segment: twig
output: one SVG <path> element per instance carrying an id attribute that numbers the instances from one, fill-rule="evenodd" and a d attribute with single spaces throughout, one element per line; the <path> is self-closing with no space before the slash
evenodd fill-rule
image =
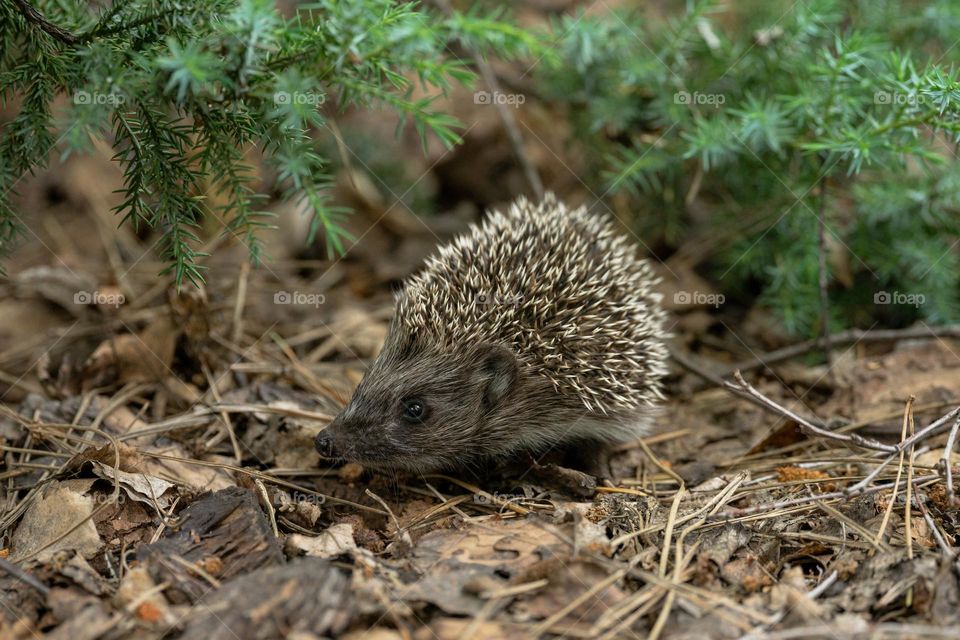
<path id="1" fill-rule="evenodd" d="M 725 382 L 724 387 L 739 394 L 746 394 L 760 401 L 764 407 L 780 415 L 796 422 L 800 427 L 802 432 L 807 435 L 814 435 L 824 438 L 854 444 L 869 449 L 893 453 L 897 453 L 900 449 L 893 445 L 884 444 L 876 440 L 855 434 L 841 434 L 833 432 L 815 425 L 808 419 L 801 416 L 769 399 L 744 380 L 739 370 L 733 374 L 737 383 Z"/>
<path id="2" fill-rule="evenodd" d="M 947 423 L 952 419 L 960 417 L 960 407 L 957 407 L 948 413 L 907 439 L 898 446 L 898 450 L 902 450 L 914 445 L 930 436 L 934 435 Z"/>
<path id="3" fill-rule="evenodd" d="M 670 544 L 678 513 L 680 503 L 686 492 L 682 485 L 675 495 L 669 512 L 664 534 L 664 541 L 659 564 L 659 575 L 662 577 L 666 576 L 667 565 L 671 549 Z"/>
<path id="4" fill-rule="evenodd" d="M 833 358 L 830 339 L 830 319 L 827 266 L 826 261 L 826 225 L 825 221 L 826 211 L 827 185 L 828 178 L 824 177 L 820 190 L 818 225 L 818 282 L 820 298 L 821 333 L 821 346 L 827 359 L 827 372 L 832 382 L 836 378 L 833 369 Z"/>
<path id="5" fill-rule="evenodd" d="M 946 558 L 954 561 L 957 557 L 957 552 L 946 540 L 924 504 L 924 501 L 920 499 L 920 493 L 915 489 L 914 493 L 915 497 L 915 501 L 928 526 L 932 532 L 941 550 Z"/>
<path id="6" fill-rule="evenodd" d="M 677 482 L 682 491 L 685 486 L 685 480 L 671 468 L 663 463 L 652 451 L 647 444 L 647 443 L 641 440 L 639 446 L 648 459 L 658 468 Z"/>
<path id="7" fill-rule="evenodd" d="M 668 347 L 671 357 L 679 364 L 686 369 L 708 381 L 718 386 L 726 388 L 741 397 L 762 408 L 768 408 L 767 404 L 750 394 L 735 388 L 731 387 L 729 381 L 725 380 L 720 374 L 710 371 L 681 350 L 672 346 Z M 808 421 L 819 426 L 824 426 L 823 422 L 816 418 L 807 418 Z"/>
<path id="8" fill-rule="evenodd" d="M 640 562 L 639 556 L 642 554 L 637 554 L 624 568 L 612 573 L 602 580 L 596 583 L 533 628 L 528 637 L 534 639 L 541 637 L 554 625 L 580 606 L 621 579 Z"/>
<path id="9" fill-rule="evenodd" d="M 258 478 L 254 478 L 253 482 L 260 500 L 269 518 L 271 528 L 275 538 L 279 539 L 280 535 L 278 530 L 275 512 L 272 502 L 265 486 L 262 480 Z"/>
<path id="10" fill-rule="evenodd" d="M 270 475 L 265 473 L 244 467 L 233 465 L 164 454 L 143 450 L 138 450 L 139 455 L 162 460 L 168 460 L 193 465 L 227 470 L 263 480 L 279 486 L 322 498 L 326 502 L 348 506 L 357 509 L 381 515 L 388 516 L 388 512 L 365 505 L 318 492 L 297 484 Z"/>
<path id="11" fill-rule="evenodd" d="M 709 511 L 711 516 L 731 498 L 733 494 L 743 483 L 747 477 L 746 473 L 741 472 L 733 479 L 705 505 L 701 507 L 695 512 L 679 518 L 674 525 L 680 525 L 695 519 Z M 616 548 L 623 544 L 641 536 L 658 531 L 665 528 L 665 524 L 661 523 L 643 529 L 631 531 L 611 540 L 610 544 L 611 548 Z"/>
<path id="12" fill-rule="evenodd" d="M 827 589 L 835 583 L 839 576 L 838 571 L 834 570 L 815 587 L 808 592 L 807 595 L 810 599 L 815 599 L 822 595 Z"/>
<path id="13" fill-rule="evenodd" d="M 705 380 L 719 386 L 724 386 L 726 382 L 720 374 L 710 370 L 696 361 L 681 349 L 677 348 L 672 345 L 668 345 L 668 349 L 671 356 L 674 360 L 684 368 L 698 375 Z"/>
<path id="14" fill-rule="evenodd" d="M 683 551 L 683 544 L 688 535 L 703 525 L 706 521 L 705 515 L 682 530 L 676 541 L 674 573 L 674 582 L 677 586 L 682 583 L 682 573 L 685 567 L 694 556 L 698 543 L 694 543 L 689 553 L 685 557 Z M 657 619 L 648 636 L 648 640 L 657 640 L 666 623 L 676 597 L 676 589 L 670 589 L 666 597 L 665 602 Z M 724 501 L 717 501 L 715 505 L 711 508 L 707 516 L 715 514 L 723 505 Z M 671 519 L 675 517 L 674 510 L 679 502 L 679 496 L 675 501 L 670 515 Z M 721 493 L 729 497 L 733 493 L 725 491 Z M 665 540 L 669 540 L 669 534 L 665 532 Z M 684 492 L 682 485 L 678 496 Z"/>
<path id="15" fill-rule="evenodd" d="M 899 451 L 899 462 L 897 470 L 897 474 L 894 483 L 894 490 L 891 495 L 890 500 L 875 539 L 876 544 L 882 543 L 883 537 L 890 518 L 897 495 L 897 491 L 902 475 L 905 451 Z M 915 396 L 911 395 L 906 404 L 903 417 L 901 435 L 901 443 L 907 439 L 907 430 L 910 419 Z M 882 469 L 887 464 L 885 463 L 878 466 L 878 469 Z M 893 457 L 886 459 L 889 461 Z"/>
<path id="16" fill-rule="evenodd" d="M 908 456 L 907 475 L 907 483 L 905 497 L 904 517 L 906 545 L 909 559 L 913 560 L 914 555 L 913 550 L 911 509 L 913 493 L 914 461 L 916 452 L 915 445 L 911 445 Z M 911 436 L 915 431 L 915 426 L 912 412 L 909 415 L 909 425 Z"/>
<path id="17" fill-rule="evenodd" d="M 434 478 L 442 479 L 457 485 L 476 495 L 481 496 L 493 504 L 506 508 L 520 515 L 529 515 L 531 511 L 512 502 L 490 494 L 477 486 L 451 476 L 442 474 L 429 474 L 424 476 L 425 479 Z"/>
<path id="18" fill-rule="evenodd" d="M 958 500 L 954 492 L 952 470 L 951 455 L 953 451 L 955 442 L 960 425 L 960 417 L 958 417 L 952 426 L 946 443 L 942 459 L 943 471 L 948 501 L 951 506 L 957 506 Z"/>
<path id="19" fill-rule="evenodd" d="M 515 155 L 534 194 L 539 199 L 543 199 L 544 189 L 541 179 L 523 146 L 523 141 L 514 116 L 507 105 L 498 100 L 495 96 L 502 93 L 501 86 L 495 73 L 490 65 L 481 54 L 464 43 L 464 47 L 470 54 L 480 72 L 481 76 L 494 97 L 491 102 L 495 107 L 502 122 Z M 449 17 L 452 13 L 452 8 L 447 0 L 433 0 L 443 13 Z"/>
<path id="20" fill-rule="evenodd" d="M 816 502 L 817 507 L 837 521 L 857 534 L 877 552 L 887 552 L 891 549 L 881 540 L 874 539 L 873 532 L 861 524 L 852 519 L 837 509 L 828 504 L 821 502 Z M 842 535 L 845 539 L 846 534 Z"/>
<path id="21" fill-rule="evenodd" d="M 61 27 L 50 21 L 41 13 L 24 0 L 12 0 L 14 4 L 27 22 L 37 26 L 44 32 L 62 42 L 69 45 L 76 45 L 79 41 L 79 37 L 71 32 Z"/>
<path id="22" fill-rule="evenodd" d="M 241 337 L 243 332 L 243 313 L 246 301 L 247 289 L 250 270 L 250 265 L 249 261 L 244 261 L 241 265 L 238 279 L 237 292 L 232 321 L 232 329 L 231 338 L 234 343 L 239 343 Z"/>

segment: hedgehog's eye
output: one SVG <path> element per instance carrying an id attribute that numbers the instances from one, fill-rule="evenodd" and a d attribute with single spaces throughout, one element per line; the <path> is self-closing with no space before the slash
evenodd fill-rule
<path id="1" fill-rule="evenodd" d="M 426 403 L 419 398 L 409 398 L 402 401 L 402 417 L 406 422 L 418 424 L 424 421 L 428 413 Z"/>

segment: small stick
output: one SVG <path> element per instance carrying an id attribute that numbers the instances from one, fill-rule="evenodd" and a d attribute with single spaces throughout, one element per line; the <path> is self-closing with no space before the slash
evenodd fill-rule
<path id="1" fill-rule="evenodd" d="M 960 417 L 958 417 L 952 426 L 946 443 L 942 460 L 943 470 L 945 478 L 946 491 L 950 506 L 957 506 L 958 500 L 954 492 L 952 470 L 951 455 L 953 451 L 955 442 L 960 425 Z"/>
<path id="2" fill-rule="evenodd" d="M 890 518 L 897 495 L 897 490 L 896 488 L 899 484 L 902 476 L 905 451 L 899 451 L 899 462 L 893 490 L 891 497 L 875 539 L 875 544 L 882 544 L 884 534 Z M 907 430 L 915 397 L 911 395 L 906 404 L 903 419 L 901 434 L 901 442 L 907 439 Z M 879 465 L 878 469 L 882 469 L 886 463 Z"/>
<path id="3" fill-rule="evenodd" d="M 231 443 L 233 449 L 235 462 L 239 465 L 242 463 L 242 455 L 232 422 L 229 415 L 226 411 L 221 410 L 219 414 Z M 222 399 L 217 387 L 218 381 L 213 375 L 206 363 L 201 363 L 201 370 L 208 382 L 209 387 L 208 389 L 214 400 L 219 405 Z"/>
<path id="4" fill-rule="evenodd" d="M 915 501 L 928 526 L 933 533 L 945 557 L 951 560 L 957 558 L 957 553 L 945 539 L 929 513 L 924 503 L 924 500 L 920 499 L 920 493 L 915 489 Z"/>
<path id="5" fill-rule="evenodd" d="M 865 448 L 894 454 L 900 451 L 896 446 L 884 444 L 874 439 L 865 437 L 858 434 L 839 434 L 817 426 L 807 419 L 780 405 L 765 396 L 747 382 L 738 370 L 734 374 L 736 383 L 727 381 L 723 383 L 726 388 L 739 394 L 746 394 L 760 401 L 764 407 L 771 411 L 796 422 L 800 427 L 802 432 L 807 435 L 815 435 L 820 437 L 857 445 Z"/>
<path id="6" fill-rule="evenodd" d="M 270 524 L 275 538 L 280 538 L 274 508 L 266 488 L 262 480 L 258 478 L 254 478 L 253 481 L 257 491 L 258 496 L 269 517 Z"/>
<path id="7" fill-rule="evenodd" d="M 524 175 L 534 194 L 538 199 L 542 199 L 544 192 L 543 183 L 533 163 L 530 159 L 523 146 L 523 140 L 515 119 L 508 106 L 494 97 L 491 101 L 496 108 L 516 157 L 522 168 Z M 464 48 L 470 53 L 484 81 L 494 96 L 502 93 L 499 81 L 493 69 L 480 52 L 476 51 L 465 43 Z M 453 13 L 450 4 L 447 0 L 435 0 L 435 3 L 445 15 L 449 16 Z"/>
<path id="8" fill-rule="evenodd" d="M 838 571 L 834 570 L 814 588 L 809 591 L 806 595 L 811 599 L 816 599 L 821 595 L 835 583 L 839 576 Z"/>
<path id="9" fill-rule="evenodd" d="M 741 397 L 762 408 L 767 409 L 767 405 L 763 402 L 755 397 L 745 392 L 729 386 L 731 384 L 718 374 L 711 371 L 701 364 L 697 362 L 687 354 L 680 349 L 670 346 L 669 350 L 671 357 L 684 368 L 719 387 L 724 387 Z M 822 422 L 815 418 L 809 418 L 809 422 L 822 426 Z"/>
<path id="10" fill-rule="evenodd" d="M 682 477 L 677 474 L 674 470 L 667 466 L 656 456 L 645 442 L 641 440 L 638 444 L 649 460 L 658 468 L 677 482 L 681 490 L 685 487 L 685 482 Z"/>
<path id="11" fill-rule="evenodd" d="M 670 544 L 678 513 L 680 503 L 682 500 L 686 491 L 682 485 L 674 497 L 665 527 L 663 548 L 661 554 L 659 566 L 659 575 L 665 578 L 670 552 Z"/>
<path id="12" fill-rule="evenodd" d="M 675 526 L 688 522 L 697 518 L 708 510 L 712 516 L 717 509 L 731 499 L 733 495 L 746 479 L 748 474 L 741 472 L 733 479 L 706 504 L 693 513 L 681 517 L 676 521 Z M 611 548 L 615 548 L 643 535 L 655 532 L 665 528 L 664 523 L 625 533 L 610 541 Z"/>
<path id="13" fill-rule="evenodd" d="M 904 519 L 905 525 L 905 534 L 908 557 L 911 561 L 914 558 L 912 536 L 912 525 L 911 512 L 914 470 L 914 460 L 916 453 L 915 446 L 912 445 L 908 455 L 907 474 L 907 483 L 905 497 Z M 909 425 L 911 436 L 915 431 L 915 426 L 912 413 L 909 414 Z"/>
<path id="14" fill-rule="evenodd" d="M 233 314 L 231 339 L 235 343 L 239 344 L 243 331 L 243 312 L 246 301 L 247 287 L 250 270 L 250 262 L 245 260 L 241 265 L 238 281 L 236 301 Z"/>
<path id="15" fill-rule="evenodd" d="M 820 296 L 821 343 L 827 362 L 827 371 L 831 382 L 835 382 L 835 374 L 833 368 L 834 363 L 830 337 L 830 310 L 829 303 L 826 236 L 826 221 L 827 184 L 829 178 L 825 176 L 821 184 L 819 196 L 818 237 L 818 284 Z M 822 164 L 826 165 L 826 159 Z"/>
<path id="16" fill-rule="evenodd" d="M 960 407 L 957 407 L 945 415 L 910 437 L 899 445 L 898 449 L 903 450 L 915 444 L 929 436 L 933 435 L 950 420 L 960 416 Z"/>
<path id="17" fill-rule="evenodd" d="M 402 530 L 402 527 L 397 517 L 387 503 L 379 496 L 370 490 L 366 488 L 364 493 L 380 504 L 389 515 L 395 526 L 399 534 Z"/>

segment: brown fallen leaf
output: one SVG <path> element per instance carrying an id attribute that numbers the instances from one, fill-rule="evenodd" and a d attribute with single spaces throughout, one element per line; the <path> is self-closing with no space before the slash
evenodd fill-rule
<path id="1" fill-rule="evenodd" d="M 768 435 L 755 445 L 747 452 L 747 456 L 762 452 L 769 449 L 775 449 L 784 447 L 802 441 L 806 439 L 795 422 L 788 420 L 784 424 Z"/>
<path id="2" fill-rule="evenodd" d="M 96 348 L 84 365 L 85 388 L 92 388 L 114 382 L 121 384 L 132 382 L 152 382 L 161 381 L 171 375 L 171 366 L 178 336 L 180 332 L 166 316 L 160 316 L 153 321 L 137 334 L 122 334 L 105 341 Z"/>
<path id="3" fill-rule="evenodd" d="M 90 557 L 97 553 L 103 545 L 91 516 L 94 508 L 94 500 L 85 494 L 95 480 L 89 479 L 52 482 L 37 500 L 31 503 L 13 534 L 11 561 L 18 562 L 34 557 L 40 561 L 48 559 L 61 550 L 74 550 L 85 557 Z"/>

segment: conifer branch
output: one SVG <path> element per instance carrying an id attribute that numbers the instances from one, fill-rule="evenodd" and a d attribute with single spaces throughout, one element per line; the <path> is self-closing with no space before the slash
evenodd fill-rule
<path id="1" fill-rule="evenodd" d="M 11 0 L 16 7 L 27 22 L 37 26 L 47 34 L 68 45 L 76 45 L 79 41 L 79 37 L 68 30 L 61 27 L 50 21 L 41 13 L 37 10 L 25 0 Z"/>

